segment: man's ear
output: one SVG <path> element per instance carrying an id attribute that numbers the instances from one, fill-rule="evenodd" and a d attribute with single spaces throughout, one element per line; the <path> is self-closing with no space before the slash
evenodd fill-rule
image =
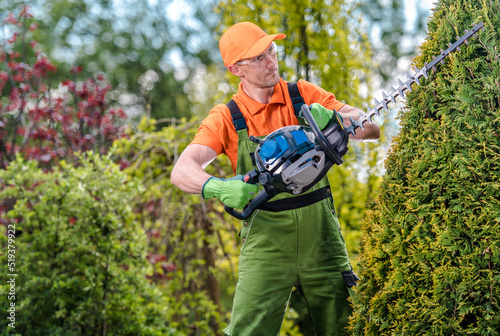
<path id="1" fill-rule="evenodd" d="M 242 75 L 242 73 L 239 68 L 238 66 L 233 64 L 234 65 L 230 65 L 229 64 L 228 69 L 233 75 L 238 76 L 238 77 Z"/>

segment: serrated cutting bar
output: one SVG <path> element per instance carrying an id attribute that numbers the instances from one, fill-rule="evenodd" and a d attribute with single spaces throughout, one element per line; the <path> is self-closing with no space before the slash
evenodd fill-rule
<path id="1" fill-rule="evenodd" d="M 350 134 L 355 135 L 355 130 L 358 128 L 364 129 L 363 124 L 367 121 L 372 122 L 372 119 L 375 115 L 380 116 L 380 110 L 384 109 L 388 110 L 387 104 L 391 102 L 396 105 L 396 97 L 403 97 L 406 91 L 412 91 L 412 85 L 415 83 L 420 86 L 420 78 L 424 77 L 427 79 L 429 70 L 435 71 L 438 63 L 444 64 L 444 58 L 456 50 L 460 51 L 460 46 L 464 43 L 468 44 L 468 40 L 471 36 L 476 37 L 476 33 L 480 30 L 485 30 L 483 21 L 475 24 L 470 31 L 465 30 L 465 34 L 461 37 L 457 37 L 457 41 L 453 44 L 449 43 L 449 47 L 445 50 L 441 49 L 441 53 L 436 57 L 435 55 L 429 64 L 426 63 L 422 69 L 417 69 L 413 75 L 406 74 L 407 78 L 405 82 L 398 78 L 399 85 L 397 88 L 391 87 L 391 93 L 387 95 L 384 91 L 382 101 L 374 100 L 375 107 L 366 106 L 366 112 L 359 112 L 360 117 L 357 121 L 350 117 L 351 125 L 345 129 Z"/>

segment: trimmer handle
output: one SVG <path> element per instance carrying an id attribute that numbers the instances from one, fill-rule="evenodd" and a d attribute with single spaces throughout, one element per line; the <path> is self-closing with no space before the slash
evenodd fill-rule
<path id="1" fill-rule="evenodd" d="M 245 208 L 244 208 L 242 212 L 235 211 L 234 208 L 228 207 L 226 204 L 225 209 L 225 211 L 229 214 L 238 219 L 242 220 L 247 218 L 250 217 L 260 204 L 261 204 L 269 200 L 269 196 L 264 188 Z"/>

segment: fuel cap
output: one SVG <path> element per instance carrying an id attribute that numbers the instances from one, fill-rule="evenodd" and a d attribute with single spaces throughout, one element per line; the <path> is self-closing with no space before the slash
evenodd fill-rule
<path id="1" fill-rule="evenodd" d="M 281 149 L 279 145 L 276 141 L 275 139 L 270 139 L 263 144 L 260 150 L 260 154 L 263 160 L 266 161 L 273 159 L 279 154 Z"/>

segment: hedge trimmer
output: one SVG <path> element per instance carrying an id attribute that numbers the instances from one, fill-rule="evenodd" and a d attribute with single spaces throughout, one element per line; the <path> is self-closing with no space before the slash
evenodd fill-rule
<path id="1" fill-rule="evenodd" d="M 348 144 L 349 134 L 355 135 L 358 128 L 364 129 L 363 125 L 367 120 L 371 123 L 374 116 L 380 116 L 380 109 L 388 110 L 388 103 L 396 103 L 397 96 L 404 97 L 405 91 L 412 91 L 412 85 L 416 82 L 419 86 L 421 77 L 428 78 L 428 72 L 435 69 L 439 63 L 444 63 L 444 59 L 453 52 L 460 50 L 460 46 L 465 43 L 481 29 L 484 29 L 484 25 L 482 21 L 476 24 L 453 44 L 449 43 L 449 47 L 434 58 L 429 64 L 425 63 L 422 69 L 417 69 L 414 75 L 407 74 L 406 82 L 399 80 L 399 86 L 392 89 L 390 94 L 383 93 L 382 101 L 375 100 L 375 107 L 367 107 L 366 113 L 360 112 L 360 117 L 357 121 L 350 118 L 351 125 L 347 128 L 340 119 L 334 116 L 324 130 L 320 131 L 306 104 L 302 105 L 301 110 L 309 126 L 287 126 L 274 131 L 262 140 L 253 137 L 249 138 L 259 144 L 255 151 L 256 168 L 245 175 L 244 181 L 248 183 L 260 183 L 264 188 L 241 212 L 237 212 L 233 208 L 225 207 L 226 212 L 239 219 L 249 218 L 255 210 L 278 194 L 284 192 L 298 195 L 307 191 L 323 178 L 334 164 L 341 165 L 343 162 L 342 158 L 348 150 Z"/>
<path id="2" fill-rule="evenodd" d="M 445 50 L 441 50 L 440 55 L 434 56 L 432 61 L 428 65 L 426 62 L 422 69 L 417 69 L 414 75 L 406 74 L 407 80 L 404 82 L 399 79 L 399 84 L 398 88 L 393 88 L 391 85 L 391 92 L 388 96 L 384 91 L 382 102 L 374 99 L 375 105 L 372 109 L 367 105 L 367 112 L 365 113 L 360 112 L 360 118 L 355 121 L 350 117 L 351 125 L 345 130 L 350 134 L 355 135 L 355 129 L 359 128 L 363 129 L 363 123 L 367 121 L 371 122 L 374 115 L 380 116 L 379 111 L 383 109 L 388 110 L 387 104 L 391 102 L 395 104 L 398 96 L 403 97 L 405 91 L 412 91 L 412 86 L 415 82 L 420 86 L 420 78 L 424 77 L 428 80 L 428 70 L 435 70 L 438 63 L 444 64 L 444 58 L 456 50 L 460 51 L 460 46 L 464 43 L 468 44 L 468 39 L 472 36 L 476 37 L 476 33 L 480 30 L 485 30 L 483 21 L 478 23 L 474 25 L 470 31 L 465 30 L 465 35 L 461 37 L 457 37 L 457 41 L 453 44 L 449 43 L 449 47 Z"/>

